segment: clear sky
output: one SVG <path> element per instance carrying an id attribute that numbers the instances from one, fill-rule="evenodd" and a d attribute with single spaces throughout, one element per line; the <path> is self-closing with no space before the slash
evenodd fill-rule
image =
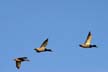
<path id="1" fill-rule="evenodd" d="M 108 1 L 106 0 L 0 0 L 0 52 L 0 72 L 108 72 Z M 79 47 L 79 43 L 80 44 L 84 42 L 89 31 L 91 31 L 93 36 L 93 38 L 92 43 L 97 45 L 98 47 L 99 48 L 85 49 Z M 49 38 L 49 42 L 46 48 L 50 48 L 54 51 L 51 53 L 52 52 L 39 53 L 41 54 L 37 53 L 32 49 L 39 47 L 41 44 L 46 38 Z M 13 59 L 19 57 L 24 57 L 22 56 L 27 56 L 30 61 L 31 62 L 23 62 L 20 69 L 19 71 L 15 66 L 15 62 L 13 60 Z"/>

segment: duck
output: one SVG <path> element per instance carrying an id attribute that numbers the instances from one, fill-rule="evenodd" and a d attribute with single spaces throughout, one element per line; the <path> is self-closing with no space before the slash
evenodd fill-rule
<path id="1" fill-rule="evenodd" d="M 27 57 L 20 57 L 13 60 L 16 61 L 16 68 L 19 69 L 20 69 L 21 63 L 21 62 L 28 61 L 29 61 Z"/>
<path id="2" fill-rule="evenodd" d="M 52 52 L 52 50 L 47 48 L 46 47 L 48 43 L 48 37 L 41 45 L 39 48 L 35 48 L 34 50 L 39 53 L 42 52 L 47 52 L 45 51 Z"/>
<path id="3" fill-rule="evenodd" d="M 91 32 L 89 32 L 85 42 L 84 43 L 79 45 L 80 47 L 85 48 L 97 48 L 97 45 L 92 44 L 94 45 L 91 44 L 92 36 Z"/>

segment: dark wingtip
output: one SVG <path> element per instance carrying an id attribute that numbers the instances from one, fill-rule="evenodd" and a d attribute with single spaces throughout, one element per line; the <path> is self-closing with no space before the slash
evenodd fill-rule
<path id="1" fill-rule="evenodd" d="M 27 59 L 29 57 L 20 57 L 23 59 Z"/>
<path id="2" fill-rule="evenodd" d="M 48 38 L 45 39 L 48 40 Z"/>
<path id="3" fill-rule="evenodd" d="M 90 34 L 91 34 L 90 30 L 89 33 Z"/>
<path id="4" fill-rule="evenodd" d="M 88 35 L 89 37 L 91 34 L 91 32 L 89 32 Z"/>

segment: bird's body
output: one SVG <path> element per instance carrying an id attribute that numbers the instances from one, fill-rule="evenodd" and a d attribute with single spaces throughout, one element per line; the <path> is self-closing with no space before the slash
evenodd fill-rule
<path id="1" fill-rule="evenodd" d="M 83 48 L 87 48 L 98 47 L 95 45 L 91 45 L 82 44 L 79 46 Z"/>
<path id="2" fill-rule="evenodd" d="M 40 47 L 42 48 L 36 48 L 35 50 L 39 52 L 41 52 L 45 51 L 45 47 Z"/>
<path id="3" fill-rule="evenodd" d="M 19 57 L 21 58 L 17 58 L 13 60 L 16 61 L 16 65 L 17 69 L 19 69 L 21 65 L 21 62 L 26 61 L 30 61 L 26 58 L 28 57 Z"/>
<path id="4" fill-rule="evenodd" d="M 51 49 L 47 49 L 46 47 L 48 43 L 48 37 L 41 45 L 39 48 L 35 48 L 34 50 L 39 53 L 40 52 L 51 51 L 49 52 L 53 51 Z"/>
<path id="5" fill-rule="evenodd" d="M 89 32 L 86 40 L 85 43 L 81 44 L 80 43 L 80 47 L 85 48 L 89 48 L 98 47 L 95 45 L 91 45 L 91 43 L 92 37 L 91 32 Z"/>

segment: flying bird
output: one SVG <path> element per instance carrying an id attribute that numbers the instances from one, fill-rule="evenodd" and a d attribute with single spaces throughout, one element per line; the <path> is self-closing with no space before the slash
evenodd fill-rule
<path id="1" fill-rule="evenodd" d="M 91 45 L 92 36 L 91 32 L 89 32 L 87 37 L 85 43 L 78 45 L 83 48 L 87 48 L 98 47 L 95 45 Z"/>
<path id="2" fill-rule="evenodd" d="M 16 65 L 17 69 L 19 69 L 21 65 L 21 62 L 26 61 L 30 61 L 26 58 L 28 57 L 19 57 L 21 58 L 17 58 L 13 60 L 16 61 Z"/>
<path id="3" fill-rule="evenodd" d="M 46 47 L 48 43 L 48 37 L 41 45 L 39 48 L 35 48 L 34 50 L 39 53 L 42 52 L 48 51 L 51 52 L 53 51 L 51 49 L 47 49 Z"/>

